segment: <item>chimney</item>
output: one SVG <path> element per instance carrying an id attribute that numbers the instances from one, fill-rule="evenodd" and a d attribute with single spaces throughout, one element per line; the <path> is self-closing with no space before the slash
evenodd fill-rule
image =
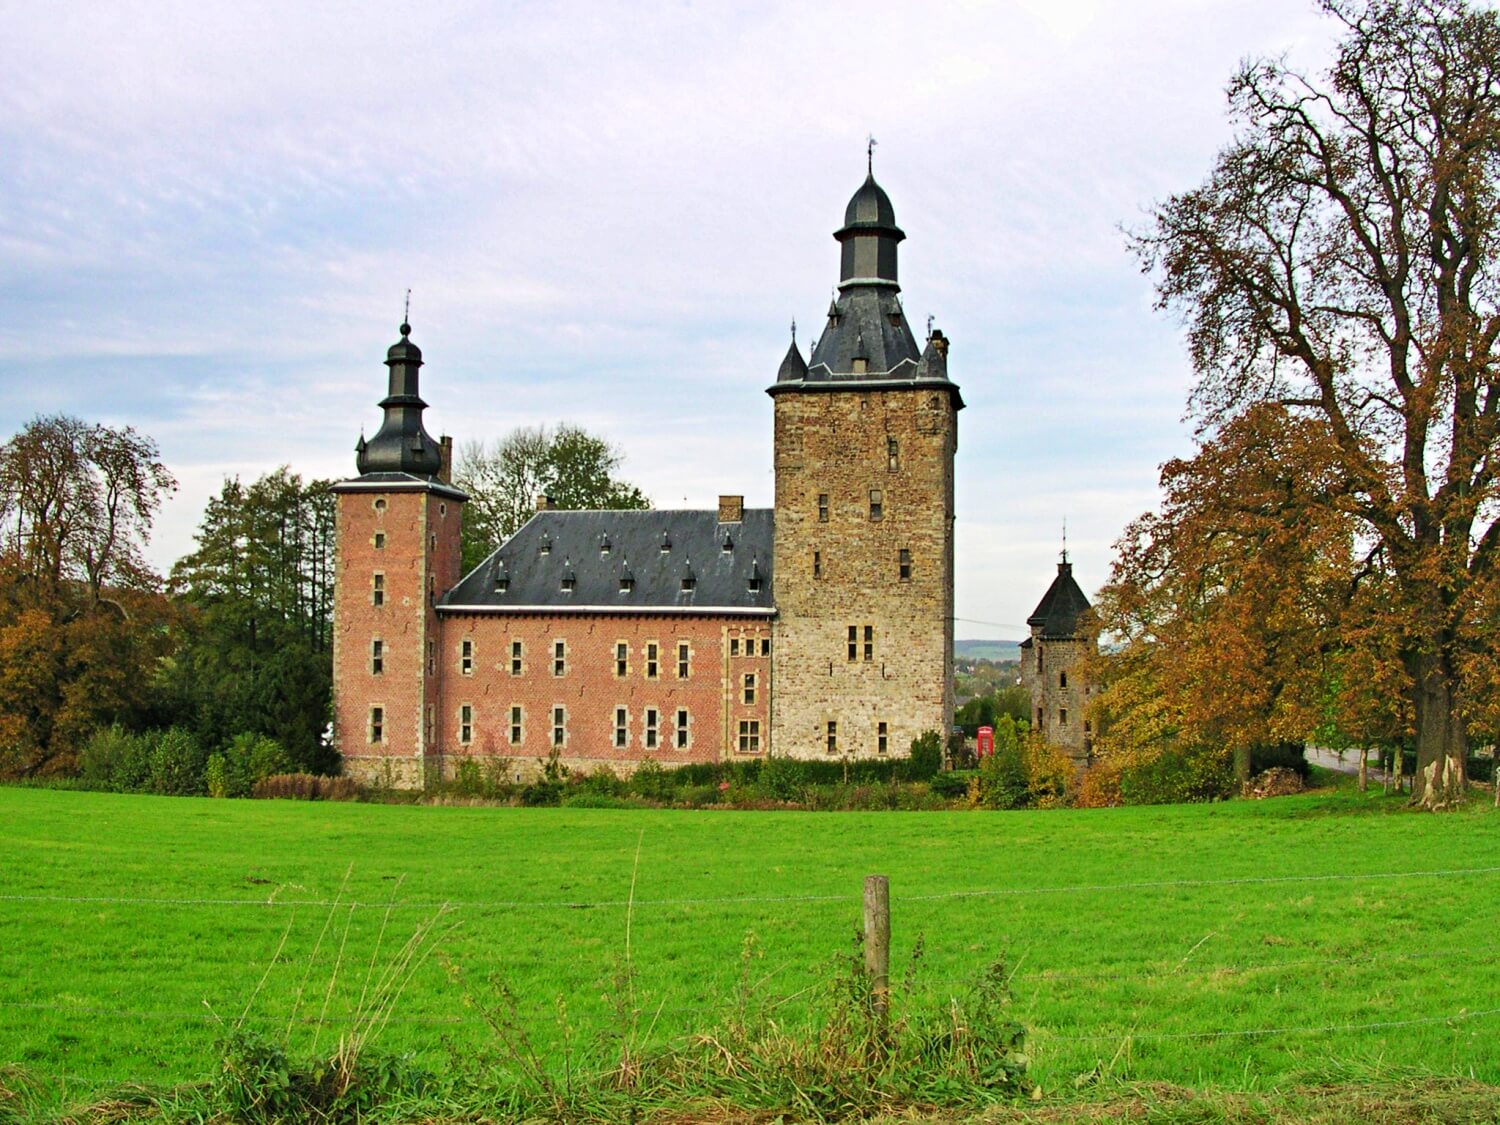
<path id="1" fill-rule="evenodd" d="M 723 523 L 740 523 L 743 518 L 743 495 L 720 495 L 718 501 L 718 522 Z"/>
<path id="2" fill-rule="evenodd" d="M 934 330 L 931 337 L 931 342 L 933 346 L 937 351 L 939 355 L 946 359 L 949 348 L 949 341 L 940 330 Z"/>
<path id="3" fill-rule="evenodd" d="M 548 511 L 553 509 L 553 503 L 551 498 L 546 492 L 539 492 L 536 496 L 536 512 Z"/>
<path id="4" fill-rule="evenodd" d="M 440 439 L 440 466 L 438 476 L 439 481 L 445 484 L 452 484 L 453 439 L 449 435 L 442 435 Z"/>

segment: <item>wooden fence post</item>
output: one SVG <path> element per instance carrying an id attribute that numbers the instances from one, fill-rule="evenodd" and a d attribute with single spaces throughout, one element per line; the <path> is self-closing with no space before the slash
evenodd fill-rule
<path id="1" fill-rule="evenodd" d="M 887 876 L 871 875 L 864 879 L 864 948 L 865 970 L 871 990 L 872 1010 L 882 1033 L 884 1033 L 889 1011 L 889 966 L 890 932 L 889 887 Z"/>

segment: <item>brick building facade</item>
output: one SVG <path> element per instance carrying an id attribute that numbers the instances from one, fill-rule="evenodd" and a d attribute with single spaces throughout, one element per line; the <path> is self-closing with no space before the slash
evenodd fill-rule
<path id="1" fill-rule="evenodd" d="M 390 384 L 381 431 L 358 447 L 359 477 L 338 485 L 338 545 L 335 608 L 334 738 L 349 774 L 408 787 L 474 758 L 519 776 L 553 752 L 570 767 L 630 769 L 647 758 L 668 765 L 767 755 L 876 757 L 903 754 L 921 732 L 946 729 L 952 712 L 954 454 L 961 395 L 947 376 L 948 340 L 933 330 L 920 348 L 899 301 L 896 246 L 903 238 L 887 196 L 870 175 L 850 201 L 840 231 L 842 278 L 823 330 L 806 361 L 794 339 L 773 383 L 775 508 L 746 511 L 739 497 L 723 497 L 714 511 L 568 512 L 542 509 L 468 576 L 457 573 L 464 495 L 448 481 L 446 449 L 423 430 L 417 372 L 423 363 L 406 324 L 389 354 Z"/>

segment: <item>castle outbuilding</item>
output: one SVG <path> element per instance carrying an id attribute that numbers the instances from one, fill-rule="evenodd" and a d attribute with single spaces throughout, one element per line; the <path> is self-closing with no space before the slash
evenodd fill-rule
<path id="1" fill-rule="evenodd" d="M 716 511 L 540 511 L 466 577 L 457 572 L 464 496 L 448 479 L 449 444 L 425 432 L 417 376 L 423 360 L 406 324 L 388 354 L 389 384 L 380 431 L 357 447 L 357 477 L 337 485 L 338 529 L 334 658 L 334 739 L 350 775 L 409 788 L 477 759 L 519 777 L 553 754 L 570 767 L 628 769 L 647 759 L 668 765 L 764 756 L 877 758 L 904 754 L 922 732 L 945 731 L 952 713 L 954 455 L 961 394 L 947 374 L 948 340 L 932 329 L 920 346 L 898 298 L 897 246 L 904 238 L 888 196 L 870 175 L 851 199 L 838 232 L 842 275 L 823 330 L 805 361 L 794 337 L 773 385 L 775 508 L 746 510 L 738 496 L 722 496 Z"/>
<path id="2" fill-rule="evenodd" d="M 1065 750 L 1079 767 L 1087 766 L 1092 750 L 1092 724 L 1086 711 L 1093 691 L 1083 663 L 1097 647 L 1097 634 L 1093 626 L 1088 599 L 1073 577 L 1072 566 L 1065 551 L 1055 578 L 1027 622 L 1031 635 L 1021 643 L 1021 680 L 1030 697 L 1033 711 L 1032 729 L 1041 733 L 1048 743 Z"/>

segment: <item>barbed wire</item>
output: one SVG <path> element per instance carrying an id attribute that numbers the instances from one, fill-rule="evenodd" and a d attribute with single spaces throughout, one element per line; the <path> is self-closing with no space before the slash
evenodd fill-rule
<path id="1" fill-rule="evenodd" d="M 860 893 L 745 896 L 706 896 L 589 900 L 403 900 L 369 901 L 333 899 L 235 898 L 197 898 L 57 895 L 49 894 L 0 894 L 0 902 L 44 902 L 102 905 L 266 907 L 297 907 L 355 909 L 514 909 L 620 909 L 628 907 L 703 905 L 725 906 L 788 903 L 859 902 Z M 1500 873 L 1500 865 L 1482 867 L 1370 872 L 1346 872 L 1267 876 L 1246 876 L 1211 879 L 1182 879 L 957 890 L 914 895 L 892 894 L 893 903 L 1072 893 L 1106 893 L 1148 890 L 1434 878 L 1478 877 Z"/>

